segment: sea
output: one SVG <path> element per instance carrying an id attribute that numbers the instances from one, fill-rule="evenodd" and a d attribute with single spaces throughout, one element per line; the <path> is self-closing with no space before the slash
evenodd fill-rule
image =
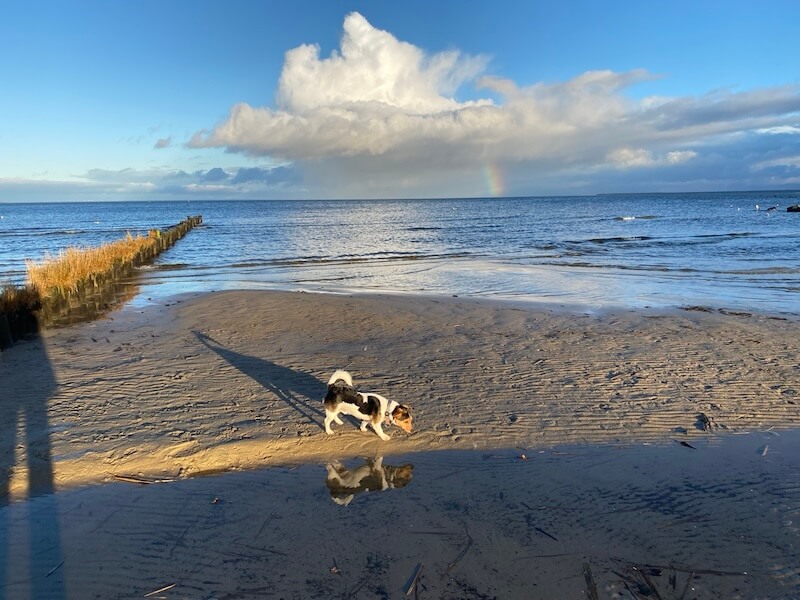
<path id="1" fill-rule="evenodd" d="M 468 297 L 553 305 L 590 311 L 620 308 L 697 308 L 800 315 L 800 214 L 787 212 L 786 207 L 800 203 L 800 191 L 655 194 L 618 194 L 572 197 L 489 198 L 412 200 L 217 201 L 0 203 L 0 282 L 23 283 L 27 261 L 42 261 L 68 247 L 87 247 L 173 225 L 191 215 L 202 215 L 204 223 L 136 275 L 137 290 L 130 303 L 158 302 L 182 293 L 228 290 L 273 289 L 328 293 L 383 293 Z"/>

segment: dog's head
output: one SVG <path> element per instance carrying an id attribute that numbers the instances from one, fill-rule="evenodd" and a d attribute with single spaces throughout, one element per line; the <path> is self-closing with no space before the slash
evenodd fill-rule
<path id="1" fill-rule="evenodd" d="M 412 416 L 410 412 L 410 408 L 406 405 L 398 404 L 398 406 L 393 410 L 391 415 L 394 423 L 396 425 L 405 431 L 411 434 L 412 428 Z"/>
<path id="2" fill-rule="evenodd" d="M 413 477 L 413 464 L 406 464 L 401 466 L 388 466 L 384 467 L 387 481 L 391 488 L 399 489 L 404 487 L 410 483 Z"/>

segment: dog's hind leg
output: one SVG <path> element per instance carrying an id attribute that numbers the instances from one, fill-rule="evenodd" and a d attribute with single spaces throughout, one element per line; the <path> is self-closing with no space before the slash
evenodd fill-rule
<path id="1" fill-rule="evenodd" d="M 335 413 L 330 411 L 326 408 L 325 412 L 326 412 L 324 423 L 325 430 L 327 434 L 333 434 L 331 427 L 331 422 L 335 421 L 340 424 L 342 423 L 341 421 Z"/>

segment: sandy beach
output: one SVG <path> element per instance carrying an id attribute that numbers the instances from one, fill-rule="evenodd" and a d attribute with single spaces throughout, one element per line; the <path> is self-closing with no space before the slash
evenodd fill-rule
<path id="1" fill-rule="evenodd" d="M 328 458 L 449 449 L 550 447 L 567 443 L 689 441 L 705 434 L 701 414 L 707 415 L 711 432 L 730 432 L 797 427 L 800 422 L 800 322 L 749 314 L 724 314 L 714 311 L 579 313 L 496 304 L 457 298 L 435 299 L 403 296 L 359 297 L 282 292 L 227 292 L 175 299 L 165 304 L 123 309 L 95 322 L 54 330 L 2 354 L 2 414 L 12 416 L 23 406 L 35 407 L 48 428 L 33 435 L 33 455 L 38 441 L 48 444 L 56 489 L 100 481 L 116 474 L 174 478 L 212 471 L 324 461 Z M 411 435 L 392 427 L 390 443 L 360 432 L 352 422 L 335 427 L 335 436 L 323 433 L 321 400 L 327 379 L 337 367 L 351 371 L 357 386 L 411 405 L 416 425 Z M 14 465 L 10 489 L 14 496 L 27 479 L 21 463 L 6 455 L 2 463 Z M 16 445 L 6 438 L 2 449 L 6 454 Z"/>
<path id="2" fill-rule="evenodd" d="M 776 435 L 800 425 L 800 322 L 791 319 L 710 309 L 589 313 L 464 299 L 237 291 L 177 297 L 163 304 L 129 306 L 91 323 L 51 330 L 0 355 L 2 438 L 0 453 L 5 498 L 0 527 L 13 540 L 18 524 L 50 516 L 63 524 L 53 529 L 45 520 L 35 530 L 58 531 L 61 538 L 43 546 L 102 556 L 110 534 L 120 545 L 116 564 L 139 560 L 145 534 L 115 536 L 143 523 L 150 535 L 165 527 L 181 549 L 188 531 L 207 531 L 204 512 L 225 498 L 236 545 L 280 512 L 294 492 L 291 484 L 257 483 L 265 500 L 246 508 L 253 481 L 198 476 L 237 471 L 240 477 L 279 464 L 288 478 L 296 467 L 380 457 L 394 465 L 404 461 L 427 463 L 437 502 L 461 488 L 476 499 L 482 493 L 476 479 L 457 480 L 466 468 L 447 451 L 479 450 L 484 458 L 498 455 L 505 467 L 483 471 L 491 479 L 534 456 L 573 452 L 599 463 L 614 461 L 593 448 L 665 446 L 678 458 L 661 460 L 656 488 L 691 492 L 699 472 L 717 476 L 717 500 L 742 496 L 730 509 L 739 511 L 765 462 L 785 456 L 760 438 L 734 462 L 742 471 L 733 487 L 714 463 L 687 462 L 687 452 L 712 447 L 727 434 Z M 575 577 L 569 588 L 591 598 L 585 566 L 593 563 L 601 597 L 624 598 L 625 579 L 604 586 L 601 580 L 629 567 L 611 561 L 587 563 L 585 541 L 600 549 L 609 542 L 601 532 L 617 525 L 601 516 L 590 521 L 600 532 L 582 539 L 589 526 L 565 512 L 565 520 L 531 522 L 529 516 L 515 516 L 528 530 L 528 540 L 503 541 L 496 529 L 467 523 L 469 505 L 452 498 L 415 525 L 416 531 L 373 523 L 382 536 L 405 531 L 392 546 L 404 561 L 374 572 L 394 592 L 384 596 L 356 577 L 339 590 L 328 578 L 332 564 L 313 564 L 323 582 L 304 592 L 302 580 L 282 580 L 288 598 L 394 597 L 420 555 L 429 563 L 428 598 L 524 597 L 529 582 L 514 579 L 480 559 L 480 548 L 496 557 L 549 555 L 529 548 L 531 542 L 564 540 L 553 528 L 571 531 L 572 546 L 558 550 L 539 597 L 557 597 L 559 577 Z M 347 420 L 325 435 L 321 402 L 328 376 L 338 367 L 351 371 L 358 387 L 410 404 L 415 420 L 411 435 L 392 427 L 386 443 Z M 792 465 L 771 472 L 772 489 L 790 480 L 774 507 L 775 529 L 764 528 L 761 506 L 742 520 L 771 538 L 790 536 L 775 555 L 760 554 L 789 586 L 786 598 L 798 590 L 797 571 L 778 566 L 788 547 L 797 552 L 797 527 L 785 528 L 799 481 Z M 163 554 L 161 541 L 153 560 L 135 585 L 137 597 L 171 583 L 177 563 L 183 570 L 199 558 Z M 314 511 L 299 501 L 273 533 L 313 546 L 320 533 Z M 707 593 L 688 597 L 747 597 L 723 571 L 733 563 L 744 573 L 746 548 L 706 569 Z M 98 585 L 97 597 L 129 597 L 128 592 L 109 595 L 121 573 L 89 582 L 92 561 L 72 568 L 68 556 L 61 569 L 83 593 Z M 597 502 L 579 484 L 584 469 L 555 462 L 547 478 L 574 477 L 572 493 L 540 499 L 542 506 Z M 646 539 L 655 521 L 629 520 L 632 483 L 606 471 L 598 480 L 620 495 L 611 508 L 630 502 L 618 526 L 640 523 L 632 539 Z M 196 588 L 178 587 L 157 597 L 272 597 L 256 587 L 244 594 L 240 580 L 218 584 L 229 595 L 208 593 L 193 570 Z M 36 594 L 35 560 L 8 578 L 9 590 L 22 581 L 33 597 L 73 597 L 71 593 Z M 520 482 L 514 511 L 534 509 L 535 480 Z M 687 549 L 671 537 L 649 559 L 669 562 Z M 658 526 L 674 533 L 673 513 L 653 506 L 651 494 L 638 490 L 644 507 L 671 518 Z M 162 501 L 130 484 L 164 481 Z M 464 567 L 474 579 L 447 578 L 459 569 L 451 563 L 466 546 Z M 688 566 L 674 585 L 675 597 L 699 575 Z M 680 521 L 709 524 L 709 515 L 694 506 Z M 731 528 L 717 517 L 703 544 Z M 274 547 L 281 562 L 300 548 Z M 321 491 L 325 470 L 307 476 Z M 248 570 L 261 560 L 250 544 Z M 434 575 L 433 557 L 450 555 Z M 57 557 L 38 567 L 46 572 L 59 566 Z M 711 557 L 720 549 L 712 550 L 692 549 L 693 555 Z M 341 531 L 360 526 L 344 519 L 335 526 Z M 335 504 L 326 499 L 324 511 L 347 510 Z M 406 490 L 374 495 L 400 499 Z M 420 490 L 424 472 L 407 489 Z M 512 492 L 497 487 L 504 503 Z M 199 548 L 217 543 L 204 537 Z M 497 588 L 500 575 L 510 588 Z M 421 538 L 434 544 L 419 549 Z M 322 502 L 319 490 L 308 497 Z"/>

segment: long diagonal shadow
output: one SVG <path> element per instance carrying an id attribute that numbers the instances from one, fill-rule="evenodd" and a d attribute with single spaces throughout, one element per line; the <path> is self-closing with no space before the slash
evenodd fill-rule
<path id="1" fill-rule="evenodd" d="M 227 348 L 203 332 L 191 331 L 199 341 L 234 367 L 273 393 L 280 399 L 310 422 L 323 429 L 324 412 L 317 406 L 311 404 L 306 398 L 320 398 L 319 407 L 325 392 L 325 384 L 313 376 L 257 357 L 241 354 Z"/>

